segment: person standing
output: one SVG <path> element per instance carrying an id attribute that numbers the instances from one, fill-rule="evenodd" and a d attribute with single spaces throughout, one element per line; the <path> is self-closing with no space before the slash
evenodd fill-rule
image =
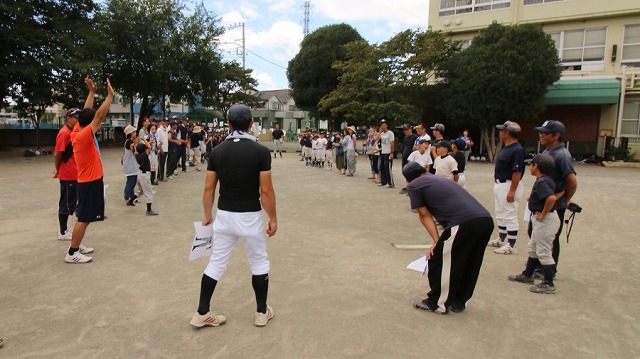
<path id="1" fill-rule="evenodd" d="M 425 140 L 431 143 L 431 138 L 427 132 L 423 124 L 420 124 L 415 127 L 416 131 L 417 137 L 414 141 L 413 147 L 413 151 L 417 151 L 419 144 L 420 141 Z M 430 153 L 430 148 L 429 151 Z"/>
<path id="2" fill-rule="evenodd" d="M 547 154 L 554 158 L 555 165 L 554 169 L 550 171 L 549 175 L 556 185 L 556 195 L 557 199 L 556 206 L 557 213 L 560 220 L 560 226 L 554 237 L 552 249 L 552 255 L 554 262 L 554 274 L 557 269 L 560 251 L 560 243 L 559 239 L 562 232 L 566 210 L 577 189 L 577 181 L 576 172 L 573 165 L 573 161 L 570 153 L 566 148 L 564 143 L 565 127 L 562 122 L 553 120 L 543 122 L 542 126 L 534 128 L 538 133 L 541 145 L 545 146 L 544 154 Z"/>
<path id="3" fill-rule="evenodd" d="M 465 144 L 464 150 L 463 148 L 459 148 L 460 151 L 463 151 L 465 158 L 465 164 L 467 160 L 468 161 L 469 154 L 471 153 L 471 149 L 474 144 L 474 143 L 469 135 L 469 129 L 464 129 L 462 136 L 458 138 L 463 141 Z"/>
<path id="4" fill-rule="evenodd" d="M 213 224 L 214 235 L 212 253 L 208 264 L 202 276 L 198 310 L 193 314 L 190 324 L 195 327 L 216 326 L 225 323 L 226 317 L 210 312 L 210 302 L 216 286 L 226 270 L 233 249 L 238 239 L 242 240 L 252 272 L 252 284 L 255 294 L 257 306 L 254 323 L 258 327 L 265 326 L 274 315 L 274 311 L 267 303 L 270 263 L 267 257 L 265 234 L 271 238 L 277 231 L 276 199 L 271 177 L 271 158 L 269 149 L 257 143 L 257 139 L 247 133 L 253 124 L 252 114 L 248 106 L 236 103 L 228 110 L 228 125 L 231 132 L 225 141 L 213 149 L 208 164 L 203 197 L 203 225 Z M 220 185 L 220 194 L 215 221 L 212 212 L 218 181 Z M 265 231 L 262 207 L 269 217 Z"/>
<path id="5" fill-rule="evenodd" d="M 435 159 L 433 165 L 435 169 L 435 175 L 444 177 L 448 179 L 452 180 L 457 183 L 459 179 L 458 173 L 457 162 L 450 154 L 451 150 L 451 144 L 447 141 L 439 141 L 435 147 L 438 155 Z"/>
<path id="6" fill-rule="evenodd" d="M 379 138 L 381 149 L 380 157 L 381 187 L 386 185 L 390 188 L 395 188 L 392 172 L 392 164 L 395 147 L 395 136 L 393 132 L 388 130 L 388 120 L 382 119 L 379 124 L 380 127 Z"/>
<path id="7" fill-rule="evenodd" d="M 190 134 L 190 139 L 191 147 L 194 153 L 193 158 L 193 162 L 197 171 L 201 171 L 200 166 L 202 159 L 202 155 L 200 147 L 200 141 L 203 141 L 204 137 L 203 136 L 202 130 L 200 126 L 194 126 Z"/>
<path id="8" fill-rule="evenodd" d="M 173 119 L 170 123 L 170 128 L 168 132 L 168 158 L 167 179 L 174 179 L 177 174 L 177 162 L 180 155 L 180 150 L 182 142 L 178 137 L 177 131 L 178 125 L 178 121 Z"/>
<path id="9" fill-rule="evenodd" d="M 431 156 L 434 163 L 430 170 L 430 173 L 435 174 L 435 160 L 438 156 L 437 151 L 437 144 L 444 140 L 445 127 L 442 123 L 437 123 L 431 127 L 432 132 L 433 136 L 433 140 L 431 144 Z"/>
<path id="10" fill-rule="evenodd" d="M 282 158 L 282 146 L 284 139 L 284 132 L 282 131 L 279 123 L 275 123 L 275 130 L 271 133 L 272 137 L 274 149 L 274 158 L 276 158 L 276 153 L 279 153 L 281 158 Z"/>
<path id="11" fill-rule="evenodd" d="M 158 173 L 157 175 L 158 181 L 166 182 L 165 167 L 167 162 L 168 148 L 169 144 L 168 137 L 168 124 L 169 122 L 167 118 L 163 118 L 160 127 L 158 127 L 156 136 L 158 143 Z"/>
<path id="12" fill-rule="evenodd" d="M 86 263 L 92 260 L 92 257 L 83 255 L 93 252 L 93 248 L 88 248 L 81 245 L 88 225 L 92 222 L 104 220 L 104 190 L 102 161 L 95 133 L 99 130 L 102 122 L 108 112 L 114 96 L 114 92 L 109 80 L 107 78 L 107 95 L 104 101 L 97 111 L 89 107 L 85 108 L 80 112 L 78 121 L 71 136 L 72 144 L 78 172 L 78 219 L 73 230 L 71 243 L 65 258 L 66 263 Z M 96 88 L 88 77 L 85 81 L 92 96 L 92 88 Z"/>
<path id="13" fill-rule="evenodd" d="M 415 142 L 418 137 L 417 135 L 413 133 L 413 128 L 408 124 L 404 124 L 403 127 L 404 136 L 403 141 L 402 166 L 402 169 L 408 163 L 408 159 L 414 150 L 413 151 L 413 146 Z M 406 184 L 398 194 L 407 194 Z"/>
<path id="14" fill-rule="evenodd" d="M 460 139 L 456 139 L 451 143 L 453 151 L 452 157 L 456 160 L 457 164 L 458 174 L 458 179 L 457 183 L 464 188 L 466 184 L 466 177 L 464 172 L 466 167 L 466 161 L 465 154 L 462 150 L 466 145 L 464 141 Z"/>
<path id="15" fill-rule="evenodd" d="M 136 160 L 139 166 L 139 170 L 137 179 L 142 191 L 143 196 L 144 194 L 147 211 L 146 209 L 146 216 L 154 216 L 159 214 L 152 210 L 153 192 L 150 177 L 151 164 L 150 161 L 149 156 L 151 149 L 151 145 L 145 138 L 140 138 L 140 142 L 136 146 Z"/>
<path id="16" fill-rule="evenodd" d="M 80 109 L 76 108 L 71 108 L 66 113 L 66 124 L 59 131 L 56 137 L 56 142 L 54 152 L 54 165 L 53 178 L 58 178 L 60 183 L 60 192 L 58 216 L 59 224 L 58 240 L 72 240 L 72 232 L 68 230 L 68 218 L 76 211 L 77 205 L 77 182 L 78 176 L 76 164 L 73 154 L 73 148 L 70 139 L 71 133 L 78 120 Z M 93 94 L 95 94 L 95 84 L 88 84 L 90 97 L 85 104 L 85 107 L 93 107 Z"/>
<path id="17" fill-rule="evenodd" d="M 428 263 L 428 274 L 430 289 L 425 300 L 416 300 L 413 304 L 415 308 L 447 315 L 450 310 L 454 312 L 465 311 L 467 303 L 473 295 L 483 260 L 486 245 L 490 238 L 494 225 L 490 214 L 479 202 L 464 189 L 452 181 L 426 172 L 426 168 L 415 162 L 409 162 L 403 169 L 403 174 L 409 183 L 407 187 L 412 209 L 416 209 L 421 222 L 434 242 L 426 256 Z M 439 234 L 435 220 L 445 229 Z"/>
<path id="18" fill-rule="evenodd" d="M 189 121 L 187 117 L 183 117 L 182 122 L 178 127 L 177 130 L 178 139 L 180 139 L 179 154 L 179 158 L 181 162 L 182 172 L 187 172 L 187 159 L 188 147 L 189 125 Z"/>
<path id="19" fill-rule="evenodd" d="M 519 229 L 518 212 L 518 206 L 524 190 L 521 181 L 524 170 L 524 150 L 518 139 L 521 132 L 520 124 L 507 120 L 504 124 L 495 126 L 499 131 L 499 136 L 504 146 L 496 158 L 494 176 L 494 196 L 496 221 L 498 226 L 499 238 L 490 241 L 489 246 L 500 247 L 493 251 L 497 254 L 513 254 L 518 252 L 515 247 Z"/>
<path id="20" fill-rule="evenodd" d="M 347 169 L 347 176 L 353 177 L 356 171 L 357 154 L 356 151 L 357 147 L 356 130 L 355 126 L 348 126 L 345 138 L 342 140 L 345 141 L 344 148 L 345 146 L 345 158 Z"/>
<path id="21" fill-rule="evenodd" d="M 124 132 L 126 139 L 124 146 L 124 150 L 122 164 L 123 175 L 126 177 L 126 181 L 124 189 L 124 199 L 127 206 L 135 206 L 134 202 L 137 197 L 137 195 L 133 192 L 137 182 L 138 170 L 139 165 L 136 160 L 136 145 L 138 141 L 136 139 L 136 130 L 133 126 L 129 125 L 125 127 Z"/>

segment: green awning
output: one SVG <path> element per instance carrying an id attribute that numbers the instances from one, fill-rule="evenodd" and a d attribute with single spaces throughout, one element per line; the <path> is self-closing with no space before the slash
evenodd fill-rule
<path id="1" fill-rule="evenodd" d="M 594 79 L 592 80 L 560 80 L 548 87 L 548 91 L 545 97 L 545 105 L 574 104 L 617 104 L 619 100 L 621 85 L 620 81 L 616 79 Z"/>

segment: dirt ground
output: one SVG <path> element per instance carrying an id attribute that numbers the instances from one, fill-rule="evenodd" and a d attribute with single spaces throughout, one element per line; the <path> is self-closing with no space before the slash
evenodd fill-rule
<path id="1" fill-rule="evenodd" d="M 146 218 L 144 206 L 126 207 L 121 200 L 125 179 L 121 174 L 120 149 L 104 149 L 105 183 L 109 184 L 106 222 L 90 224 L 83 244 L 95 248 L 92 264 L 66 264 L 63 259 L 69 243 L 56 240 L 58 181 L 51 178 L 53 156 L 25 158 L 0 152 L 0 337 L 5 339 L 0 358 L 396 358 L 425 357 L 460 358 L 632 358 L 640 354 L 640 276 L 638 236 L 639 228 L 640 170 L 577 164 L 578 192 L 575 199 L 585 210 L 576 216 L 569 245 L 563 240 L 555 295 L 530 294 L 526 285 L 507 281 L 506 275 L 521 272 L 526 256 L 526 231 L 519 233 L 520 254 L 508 256 L 494 254 L 488 247 L 476 291 L 465 312 L 443 316 L 414 309 L 410 300 L 426 296 L 428 279 L 404 268 L 425 251 L 394 249 L 391 242 L 424 243 L 429 238 L 405 196 L 397 194 L 400 188 L 379 188 L 368 180 L 367 160 L 360 156 L 356 176 L 351 179 L 331 171 L 304 166 L 292 151 L 272 163 L 279 221 L 279 233 L 267 242 L 271 264 L 269 300 L 276 315 L 265 329 L 253 326 L 255 303 L 243 247 L 238 245 L 227 272 L 214 293 L 212 309 L 227 316 L 227 324 L 217 328 L 193 329 L 188 322 L 198 303 L 200 277 L 208 259 L 186 261 L 193 234 L 193 221 L 201 219 L 204 172 L 191 171 L 157 187 L 153 208 L 161 215 Z M 470 162 L 467 173 L 467 189 L 493 213 L 493 165 Z M 394 169 L 396 183 L 402 183 L 398 160 Z M 534 177 L 527 175 L 525 185 L 528 193 Z"/>

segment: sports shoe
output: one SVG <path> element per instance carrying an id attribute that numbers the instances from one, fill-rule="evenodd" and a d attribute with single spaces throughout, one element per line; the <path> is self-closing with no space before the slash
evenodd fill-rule
<path id="1" fill-rule="evenodd" d="M 534 293 L 547 294 L 555 294 L 555 286 L 549 284 L 545 282 L 536 285 L 530 286 L 529 290 Z"/>
<path id="2" fill-rule="evenodd" d="M 464 312 L 466 308 L 465 304 L 464 304 L 457 302 L 453 302 L 448 306 L 448 310 L 452 311 L 450 312 L 459 313 Z"/>
<path id="3" fill-rule="evenodd" d="M 88 254 L 94 252 L 94 248 L 86 247 L 80 244 L 79 247 L 79 252 L 82 254 Z"/>
<path id="4" fill-rule="evenodd" d="M 190 324 L 195 327 L 200 328 L 206 326 L 210 326 L 217 327 L 226 322 L 226 318 L 221 315 L 216 315 L 215 313 L 209 312 L 204 315 L 200 315 L 197 311 L 193 315 Z"/>
<path id="5" fill-rule="evenodd" d="M 65 262 L 70 263 L 86 263 L 91 261 L 93 257 L 83 255 L 80 251 L 76 251 L 72 256 L 67 253 L 65 258 Z"/>
<path id="6" fill-rule="evenodd" d="M 255 326 L 262 327 L 266 326 L 268 321 L 273 318 L 274 314 L 274 312 L 272 308 L 268 305 L 267 304 L 267 309 L 266 313 L 262 313 L 258 312 L 255 313 L 255 320 L 254 322 Z"/>
<path id="7" fill-rule="evenodd" d="M 544 279 L 544 275 L 542 271 L 538 268 L 534 271 L 534 279 L 538 279 L 542 280 Z"/>
<path id="8" fill-rule="evenodd" d="M 494 251 L 494 253 L 499 254 L 517 254 L 517 249 L 510 247 L 512 246 L 508 243 L 505 243 L 504 245 Z"/>
<path id="9" fill-rule="evenodd" d="M 533 284 L 534 282 L 534 278 L 532 277 L 528 277 L 521 273 L 520 274 L 514 275 L 508 275 L 508 277 L 507 277 L 510 281 L 514 281 L 522 283 L 526 283 Z"/>
<path id="10" fill-rule="evenodd" d="M 391 184 L 390 185 L 389 183 L 388 188 L 393 189 L 391 188 L 395 188 L 395 185 Z"/>
<path id="11" fill-rule="evenodd" d="M 493 239 L 488 242 L 487 246 L 494 247 L 501 247 L 504 243 L 499 239 L 501 238 L 495 238 L 497 239 Z"/>
<path id="12" fill-rule="evenodd" d="M 404 188 L 398 193 L 401 194 L 407 194 L 407 192 L 408 192 L 406 188 Z"/>
<path id="13" fill-rule="evenodd" d="M 72 232 L 71 232 L 68 230 L 66 230 L 64 234 L 60 234 L 58 231 L 58 240 L 63 241 L 71 240 L 72 238 Z"/>
<path id="14" fill-rule="evenodd" d="M 159 214 L 160 213 L 150 210 L 152 211 L 146 211 L 146 215 L 149 216 L 155 216 Z"/>
<path id="15" fill-rule="evenodd" d="M 448 314 L 448 309 L 445 309 L 445 312 L 440 311 L 437 305 L 432 303 L 428 298 L 427 299 L 421 300 L 414 300 L 412 304 L 413 304 L 414 308 L 432 312 L 440 314 Z"/>

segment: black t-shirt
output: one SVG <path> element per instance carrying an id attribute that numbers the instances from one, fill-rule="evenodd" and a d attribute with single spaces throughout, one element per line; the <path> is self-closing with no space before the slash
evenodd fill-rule
<path id="1" fill-rule="evenodd" d="M 177 152 L 179 147 L 180 146 L 176 143 L 169 141 L 168 146 L 169 153 L 170 152 Z M 171 130 L 169 130 L 168 135 L 168 137 L 175 140 L 176 139 L 178 139 L 177 135 L 177 131 Z"/>
<path id="2" fill-rule="evenodd" d="M 204 139 L 203 134 L 202 132 L 194 133 L 195 132 L 190 132 L 191 149 L 192 148 L 199 146 L 199 141 L 201 141 Z"/>
<path id="3" fill-rule="evenodd" d="M 537 212 L 541 212 L 544 208 L 546 198 L 556 193 L 556 186 L 552 178 L 546 175 L 538 177 L 534 183 L 530 197 L 528 206 L 529 210 L 533 213 Z M 555 210 L 557 201 L 551 209 L 551 210 Z"/>
<path id="4" fill-rule="evenodd" d="M 404 147 L 402 157 L 402 159 L 406 161 L 411 153 L 413 152 L 412 148 L 415 141 L 418 137 L 417 135 L 412 133 L 411 135 L 407 136 L 405 136 L 403 141 Z"/>
<path id="5" fill-rule="evenodd" d="M 261 210 L 259 190 L 259 176 L 261 171 L 271 171 L 271 156 L 268 148 L 249 139 L 228 139 L 213 148 L 210 155 L 207 170 L 216 172 L 220 185 L 218 203 L 218 209 L 233 212 L 255 212 Z"/>
<path id="6" fill-rule="evenodd" d="M 410 182 L 407 186 L 408 194 L 410 198 L 411 207 L 414 209 L 422 207 L 426 207 L 433 216 L 444 228 L 448 228 L 459 225 L 476 218 L 491 218 L 489 212 L 467 191 L 455 182 L 447 178 L 426 173 Z"/>
<path id="7" fill-rule="evenodd" d="M 312 146 L 312 141 L 311 136 L 305 135 L 302 140 L 302 142 L 301 144 L 305 147 L 311 148 Z"/>
<path id="8" fill-rule="evenodd" d="M 511 180 L 513 173 L 519 171 L 524 174 L 524 150 L 522 146 L 518 141 L 508 146 L 503 147 L 499 154 L 497 155 L 495 167 L 494 178 L 500 180 Z"/>
<path id="9" fill-rule="evenodd" d="M 189 131 L 185 126 L 181 125 L 179 125 L 176 131 L 178 135 L 178 138 L 183 140 L 187 140 Z M 186 143 L 183 143 L 179 146 L 186 147 Z"/>
<path id="10" fill-rule="evenodd" d="M 136 159 L 139 165 L 139 169 L 144 172 L 146 172 L 151 171 L 151 167 L 149 157 L 146 153 L 147 152 L 143 152 L 136 155 Z"/>
<path id="11" fill-rule="evenodd" d="M 279 140 L 284 134 L 282 130 L 278 129 L 272 132 L 272 135 L 273 139 Z"/>

